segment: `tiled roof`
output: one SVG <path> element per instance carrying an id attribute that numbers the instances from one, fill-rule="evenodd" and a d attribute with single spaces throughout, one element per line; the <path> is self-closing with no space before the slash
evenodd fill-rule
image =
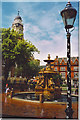
<path id="1" fill-rule="evenodd" d="M 66 62 L 64 63 L 67 63 L 67 58 L 66 58 L 62 57 L 64 58 L 58 58 L 57 61 L 58 59 L 61 64 L 62 60 L 62 59 Z M 74 62 L 77 58 L 79 61 L 79 57 L 71 57 L 72 62 L 74 63 Z"/>

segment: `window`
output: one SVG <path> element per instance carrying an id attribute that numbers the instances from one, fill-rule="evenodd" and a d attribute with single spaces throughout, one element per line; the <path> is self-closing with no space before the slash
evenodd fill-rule
<path id="1" fill-rule="evenodd" d="M 62 62 L 62 65 L 64 65 L 64 62 Z"/>
<path id="2" fill-rule="evenodd" d="M 74 78 L 78 78 L 78 72 L 74 72 Z"/>
<path id="3" fill-rule="evenodd" d="M 57 67 L 56 68 L 55 66 L 54 71 L 57 71 Z"/>
<path id="4" fill-rule="evenodd" d="M 74 71 L 78 71 L 80 69 L 78 67 L 74 67 Z"/>
<path id="5" fill-rule="evenodd" d="M 54 66 L 54 64 L 51 64 L 51 66 Z"/>
<path id="6" fill-rule="evenodd" d="M 76 60 L 75 62 L 76 66 L 78 63 Z"/>
<path id="7" fill-rule="evenodd" d="M 62 71 L 65 71 L 65 67 L 60 67 L 61 72 Z"/>
<path id="8" fill-rule="evenodd" d="M 57 62 L 53 63 L 56 65 L 57 65 Z"/>
<path id="9" fill-rule="evenodd" d="M 65 72 L 61 72 L 62 78 L 65 78 L 66 77 L 66 73 Z"/>

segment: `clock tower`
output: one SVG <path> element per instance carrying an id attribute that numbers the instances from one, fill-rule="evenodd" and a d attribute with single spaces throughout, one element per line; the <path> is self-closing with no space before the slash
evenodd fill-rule
<path id="1" fill-rule="evenodd" d="M 20 34 L 23 34 L 23 26 L 22 19 L 19 14 L 19 10 L 18 13 L 18 15 L 16 16 L 12 25 L 12 28 Z"/>
<path id="2" fill-rule="evenodd" d="M 13 29 L 17 32 L 19 33 L 17 34 L 23 34 L 23 30 L 23 26 L 22 19 L 19 14 L 19 10 L 18 13 L 18 14 L 15 18 L 13 23 L 12 24 L 12 29 Z M 12 66 L 11 71 L 10 75 L 11 73 L 11 77 L 14 77 L 15 68 L 16 67 Z M 20 39 L 22 40 L 23 39 L 23 35 L 22 36 Z"/>

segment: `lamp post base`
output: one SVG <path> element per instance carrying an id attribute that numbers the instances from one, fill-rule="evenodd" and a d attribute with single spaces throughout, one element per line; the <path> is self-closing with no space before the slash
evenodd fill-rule
<path id="1" fill-rule="evenodd" d="M 74 112 L 72 108 L 66 108 L 65 113 L 66 111 L 66 119 L 72 119 L 73 113 Z"/>

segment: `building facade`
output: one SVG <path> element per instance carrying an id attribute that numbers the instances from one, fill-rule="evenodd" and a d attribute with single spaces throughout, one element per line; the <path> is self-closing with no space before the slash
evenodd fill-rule
<path id="1" fill-rule="evenodd" d="M 58 56 L 55 56 L 57 57 L 53 60 L 55 61 L 51 63 L 51 68 L 52 68 L 54 72 L 59 72 L 62 76 L 62 77 L 64 80 L 63 84 L 65 84 L 67 81 L 67 58 L 58 58 Z M 79 57 L 71 57 L 71 81 L 72 85 L 78 85 L 79 75 Z"/>

